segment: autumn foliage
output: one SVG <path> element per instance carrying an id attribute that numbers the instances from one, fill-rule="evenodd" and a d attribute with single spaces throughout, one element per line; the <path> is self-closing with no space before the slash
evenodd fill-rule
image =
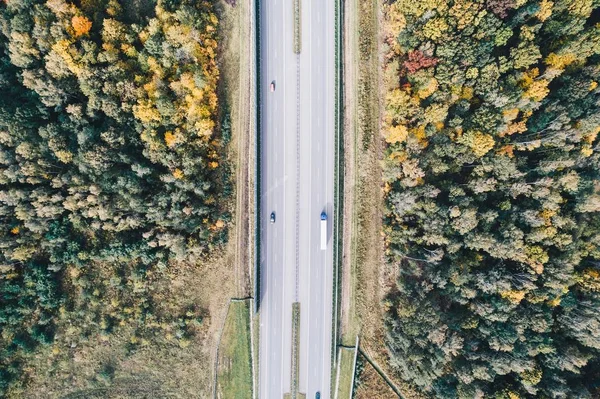
<path id="1" fill-rule="evenodd" d="M 0 398 L 19 385 L 24 360 L 34 354 L 38 345 L 55 345 L 56 319 L 72 320 L 71 334 L 86 336 L 93 333 L 108 336 L 126 325 L 135 331 L 132 345 L 144 337 L 167 331 L 182 346 L 200 318 L 201 310 L 193 308 L 181 315 L 173 312 L 159 313 L 160 303 L 151 301 L 154 280 L 167 279 L 167 272 L 173 263 L 191 262 L 209 255 L 227 240 L 229 183 L 226 162 L 221 162 L 229 136 L 227 124 L 220 125 L 217 85 L 219 79 L 217 30 L 219 21 L 212 1 L 175 0 L 148 2 L 40 0 L 9 0 L 0 9 L 0 211 L 2 216 L 0 272 Z"/>
<path id="2" fill-rule="evenodd" d="M 431 67 L 437 65 L 437 59 L 433 57 L 429 57 L 425 55 L 422 51 L 416 50 L 408 52 L 407 59 L 404 63 L 404 66 L 409 73 L 413 73 L 421 69 Z"/>
<path id="3" fill-rule="evenodd" d="M 71 22 L 75 33 L 75 37 L 84 36 L 82 35 L 87 35 L 90 30 L 92 26 L 92 22 L 87 18 L 85 16 L 81 16 L 77 15 L 72 18 Z"/>
<path id="4" fill-rule="evenodd" d="M 484 1 L 396 0 L 385 4 L 387 38 L 385 72 L 390 86 L 386 93 L 382 134 L 386 143 L 383 174 L 386 206 L 384 218 L 385 249 L 390 266 L 396 268 L 399 280 L 386 299 L 387 343 L 391 365 L 399 377 L 432 396 L 442 398 L 590 398 L 599 396 L 600 366 L 600 156 L 597 145 L 600 131 L 600 23 L 600 2 L 589 0 L 488 0 Z"/>

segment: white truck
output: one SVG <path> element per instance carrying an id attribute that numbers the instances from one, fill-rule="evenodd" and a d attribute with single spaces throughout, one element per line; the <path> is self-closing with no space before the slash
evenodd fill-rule
<path id="1" fill-rule="evenodd" d="M 321 232 L 321 250 L 326 250 L 327 248 L 327 215 L 325 211 L 323 211 L 320 216 Z"/>

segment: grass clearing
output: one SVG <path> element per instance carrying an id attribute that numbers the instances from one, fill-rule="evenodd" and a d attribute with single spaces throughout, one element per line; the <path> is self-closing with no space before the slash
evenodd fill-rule
<path id="1" fill-rule="evenodd" d="M 224 255 L 210 259 L 200 264 L 174 264 L 170 266 L 167 276 L 156 283 L 155 289 L 147 294 L 158 300 L 170 298 L 169 310 L 178 311 L 194 304 L 205 310 L 206 316 L 189 339 L 180 340 L 167 329 L 152 336 L 140 338 L 129 324 L 120 327 L 107 336 L 97 332 L 97 327 L 89 325 L 90 334 L 84 337 L 76 337 L 71 333 L 87 321 L 75 312 L 67 312 L 60 317 L 55 342 L 37 353 L 24 366 L 29 382 L 24 388 L 8 397 L 37 399 L 58 398 L 145 398 L 149 397 L 172 398 L 208 398 L 212 396 L 214 356 L 218 335 L 227 302 L 233 291 L 232 270 L 233 247 L 229 244 Z"/>
<path id="2" fill-rule="evenodd" d="M 353 377 L 354 365 L 355 350 L 351 348 L 344 347 L 340 347 L 340 361 L 338 366 L 339 368 L 339 378 L 337 386 L 337 399 L 350 399 L 350 396 L 352 388 L 352 381 Z"/>
<path id="3" fill-rule="evenodd" d="M 219 351 L 217 379 L 217 398 L 238 399 L 252 398 L 252 394 L 253 384 L 250 333 L 250 322 L 251 300 L 245 301 L 232 301 L 229 306 L 228 314 L 222 334 Z"/>

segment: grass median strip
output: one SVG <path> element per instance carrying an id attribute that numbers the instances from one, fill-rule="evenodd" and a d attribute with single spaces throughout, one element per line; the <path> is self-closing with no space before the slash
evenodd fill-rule
<path id="1" fill-rule="evenodd" d="M 297 399 L 299 396 L 298 392 L 299 386 L 299 355 L 300 333 L 300 302 L 296 302 L 292 304 L 292 363 L 291 368 L 292 372 L 291 379 L 291 399 Z"/>
<path id="2" fill-rule="evenodd" d="M 301 0 L 294 0 L 294 52 L 298 55 L 301 51 Z"/>
<path id="3" fill-rule="evenodd" d="M 250 323 L 249 315 L 251 303 L 249 299 L 245 301 L 231 301 L 230 306 L 224 328 L 219 351 L 217 382 L 217 398 L 251 399 L 253 387 L 250 342 Z"/>

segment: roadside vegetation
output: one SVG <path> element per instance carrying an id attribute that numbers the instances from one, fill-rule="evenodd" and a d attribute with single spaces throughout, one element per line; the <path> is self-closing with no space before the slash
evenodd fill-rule
<path id="1" fill-rule="evenodd" d="M 381 35 L 381 2 L 377 0 L 353 0 L 345 3 L 344 52 L 344 207 L 341 319 L 341 345 L 354 346 L 358 334 L 360 338 L 360 345 L 395 383 L 406 397 L 416 397 L 411 385 L 396 377 L 391 370 L 385 339 L 386 333 L 382 315 L 385 311 L 383 303 L 386 293 L 395 283 L 397 270 L 384 262 L 384 239 L 382 235 L 384 206 L 381 177 L 383 173 L 381 161 L 385 147 L 384 139 L 379 133 L 382 106 L 381 95 L 388 84 L 382 74 Z M 369 386 L 364 386 L 361 391 L 364 397 L 369 397 Z"/>
<path id="2" fill-rule="evenodd" d="M 359 354 L 357 360 L 355 383 L 353 397 L 353 399 L 387 399 L 400 398 L 397 394 L 377 371 L 368 361 L 365 357 Z M 339 399 L 344 399 L 348 396 L 344 397 L 339 397 Z"/>
<path id="3" fill-rule="evenodd" d="M 238 399 L 249 398 L 253 398 L 253 383 L 250 334 L 250 324 L 251 300 L 244 301 L 233 301 L 230 303 L 228 313 L 222 333 L 219 350 L 217 373 L 217 398 Z"/>
<path id="4" fill-rule="evenodd" d="M 231 274 L 237 251 L 227 243 L 234 226 L 232 172 L 238 161 L 230 156 L 232 125 L 228 107 L 224 107 L 220 71 L 219 7 L 232 7 L 215 1 L 121 1 L 7 0 L 0 10 L 0 207 L 2 214 L 0 282 L 0 397 L 98 397 L 129 395 L 208 397 L 211 393 L 216 323 L 229 299 L 236 292 Z"/>
<path id="5" fill-rule="evenodd" d="M 381 159 L 384 155 L 385 142 L 379 131 L 381 120 L 382 95 L 389 84 L 382 72 L 382 46 L 380 42 L 382 28 L 381 13 L 382 2 L 378 0 L 354 0 L 345 2 L 344 53 L 344 207 L 341 318 L 341 345 L 353 346 L 359 334 L 361 348 L 369 353 L 371 357 L 402 392 L 405 397 L 418 397 L 409 383 L 403 381 L 392 372 L 385 341 L 386 333 L 383 317 L 385 310 L 383 304 L 387 291 L 395 285 L 397 268 L 384 262 L 384 242 L 382 222 L 385 207 L 381 178 L 383 173 Z M 369 386 L 364 386 L 361 391 L 364 397 L 369 397 Z"/>
<path id="6" fill-rule="evenodd" d="M 598 136 L 600 129 L 600 3 L 590 0 L 550 0 L 422 1 L 397 0 L 385 3 L 385 76 L 393 84 L 385 96 L 382 132 L 386 145 L 383 161 L 385 253 L 388 263 L 399 271 L 396 285 L 390 289 L 384 306 L 390 364 L 396 375 L 426 393 L 445 398 L 598 397 L 600 376 L 600 204 Z"/>
<path id="7" fill-rule="evenodd" d="M 378 281 L 381 252 L 383 241 L 380 234 L 381 222 L 382 197 L 379 193 L 381 169 L 378 160 L 381 149 L 380 139 L 374 132 L 379 122 L 377 47 L 377 1 L 369 0 L 355 0 L 347 3 L 345 8 L 344 51 L 344 94 L 345 98 L 344 123 L 344 211 L 341 325 L 342 344 L 349 346 L 354 345 L 357 334 L 366 335 L 361 329 L 363 325 L 376 327 L 379 313 Z M 366 320 L 370 312 L 375 316 L 373 320 Z"/>
<path id="8" fill-rule="evenodd" d="M 340 358 L 338 366 L 339 370 L 338 372 L 339 376 L 336 380 L 337 398 L 342 399 L 350 399 L 350 393 L 351 395 L 353 377 L 354 367 L 354 356 L 355 352 L 354 348 L 343 347 L 339 348 L 340 354 Z"/>

